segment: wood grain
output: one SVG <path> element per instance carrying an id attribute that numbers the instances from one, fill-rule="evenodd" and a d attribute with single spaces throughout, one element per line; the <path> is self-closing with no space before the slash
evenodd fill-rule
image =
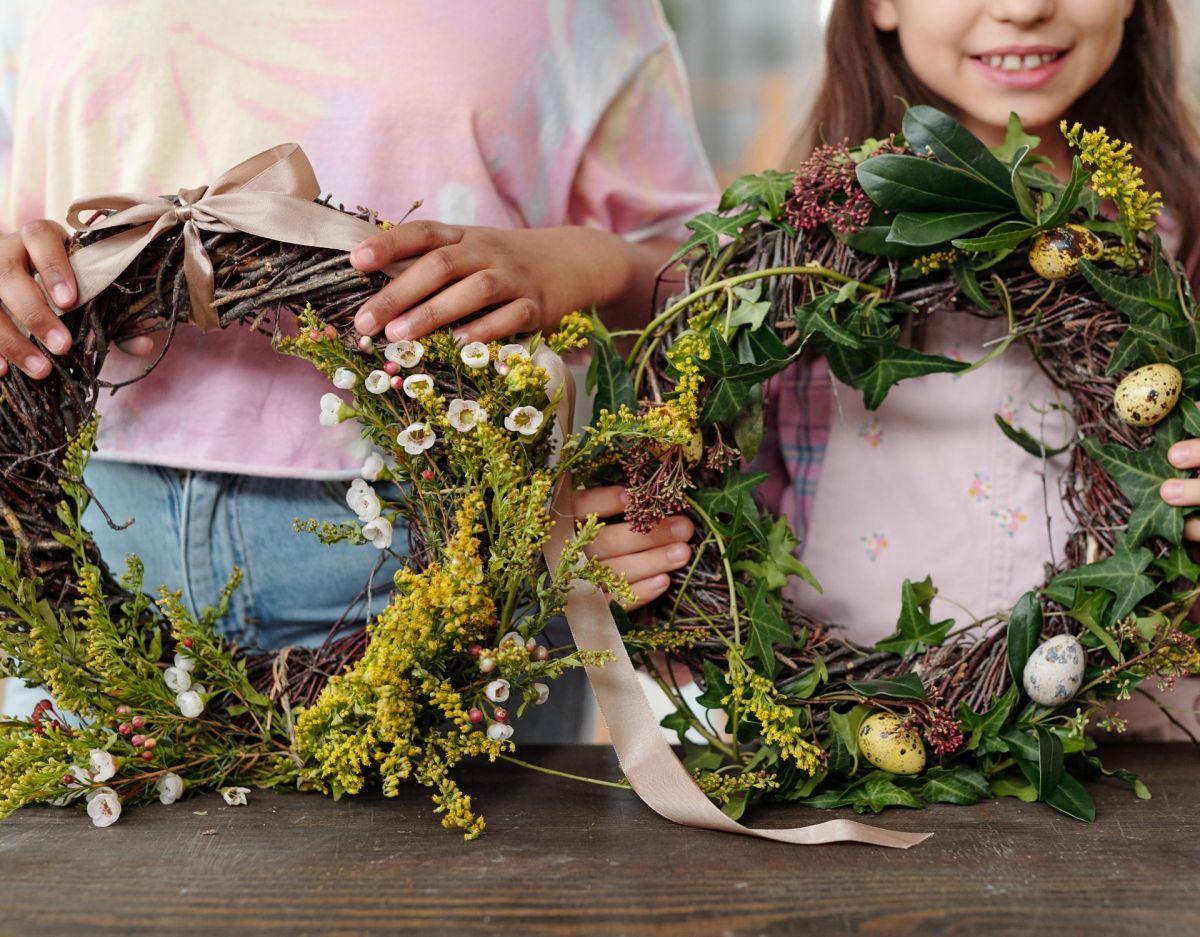
<path id="1" fill-rule="evenodd" d="M 369 795 L 336 804 L 314 795 L 254 793 L 248 807 L 229 808 L 216 795 L 131 811 L 114 827 L 100 831 L 74 810 L 28 809 L 0 824 L 0 933 L 7 934 L 499 934 L 746 935 L 773 934 L 1199 934 L 1200 762 L 1190 747 L 1163 745 L 1115 747 L 1106 761 L 1140 772 L 1155 797 L 1139 802 L 1123 784 L 1092 785 L 1100 817 L 1089 827 L 1043 807 L 1004 800 L 973 806 L 887 812 L 873 821 L 896 829 L 937 831 L 934 839 L 905 853 L 858 846 L 795 847 L 676 827 L 653 814 L 630 793 L 551 778 L 501 764 L 462 771 L 463 782 L 490 820 L 486 837 L 470 844 L 439 826 L 422 791 L 410 789 L 394 800 Z M 526 758 L 562 770 L 616 778 L 616 763 L 608 748 L 581 746 L 522 750 Z M 763 809 L 752 821 L 767 827 L 816 822 L 830 815 L 789 805 Z"/>

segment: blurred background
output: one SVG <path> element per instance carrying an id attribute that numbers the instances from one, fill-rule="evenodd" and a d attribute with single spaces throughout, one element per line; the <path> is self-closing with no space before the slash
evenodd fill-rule
<path id="1" fill-rule="evenodd" d="M 833 0 L 662 0 L 666 15 L 678 38 L 681 53 L 688 72 L 700 135 L 722 185 L 739 175 L 779 166 L 788 144 L 814 93 L 821 62 L 823 23 Z M 1189 56 L 1188 73 L 1193 93 L 1200 97 L 1200 55 L 1195 51 L 1200 37 L 1200 0 L 1174 0 L 1184 49 Z"/>

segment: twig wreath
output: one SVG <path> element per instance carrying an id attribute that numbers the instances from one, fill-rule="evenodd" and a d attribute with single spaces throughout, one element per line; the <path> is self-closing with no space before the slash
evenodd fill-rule
<path id="1" fill-rule="evenodd" d="M 9 371 L 0 412 L 0 613 L 3 671 L 51 693 L 29 718 L 0 722 L 0 816 L 29 803 L 86 800 L 93 821 L 106 826 L 126 804 L 215 787 L 236 803 L 250 787 L 313 787 L 339 797 L 378 777 L 388 795 L 410 778 L 430 788 L 444 824 L 474 838 L 484 826 L 450 772 L 465 757 L 511 758 L 525 707 L 552 701 L 552 681 L 570 667 L 605 665 L 605 652 L 544 644 L 543 630 L 580 579 L 621 599 L 628 587 L 583 551 L 602 526 L 595 517 L 579 519 L 558 564 L 541 553 L 555 520 L 547 504 L 560 481 L 628 483 L 638 526 L 682 510 L 695 520 L 694 558 L 660 599 L 634 617 L 612 605 L 626 647 L 677 704 L 663 724 L 678 732 L 685 763 L 700 789 L 736 819 L 757 797 L 862 811 L 1012 795 L 1091 820 L 1095 808 L 1078 778 L 1115 774 L 1149 796 L 1135 776 L 1103 767 L 1086 727 L 1149 678 L 1164 682 L 1200 670 L 1190 615 L 1200 571 L 1182 546 L 1183 512 L 1157 497 L 1161 479 L 1181 476 L 1164 455 L 1174 440 L 1200 434 L 1198 333 L 1190 287 L 1152 233 L 1158 197 L 1145 192 L 1128 148 L 1099 131 L 1063 128 L 1078 153 L 1066 184 L 1044 171 L 1018 121 L 995 153 L 936 109 L 914 106 L 891 139 L 820 148 L 798 171 L 739 178 L 681 248 L 685 286 L 640 334 L 610 334 L 595 320 L 572 314 L 555 334 L 520 344 L 456 346 L 448 333 L 382 346 L 354 335 L 351 314 L 384 280 L 352 271 L 343 252 L 228 229 L 203 239 L 215 290 L 198 299 L 183 260 L 196 250 L 177 229 L 148 242 L 110 287 L 63 317 L 76 341 L 45 382 Z M 145 595 L 136 557 L 119 580 L 110 573 L 80 522 L 90 497 L 82 472 L 94 440 L 98 376 L 110 341 L 179 327 L 203 304 L 205 315 L 273 332 L 278 351 L 307 358 L 341 390 L 322 399 L 321 423 L 354 418 L 378 449 L 346 496 L 356 521 L 297 524 L 322 540 L 391 550 L 393 523 L 404 517 L 413 538 L 390 603 L 364 630 L 335 624 L 323 648 L 265 651 L 228 645 L 214 631 L 225 607 L 194 617 L 169 589 Z M 763 476 L 745 470 L 762 434 L 763 382 L 806 353 L 825 355 L 834 374 L 876 408 L 898 380 L 982 366 L 1016 342 L 1027 346 L 1069 402 L 1075 431 L 1062 493 L 1075 526 L 1061 567 L 1009 609 L 964 625 L 930 619 L 931 581 L 903 583 L 896 634 L 860 648 L 781 597 L 790 576 L 812 577 L 795 556 L 795 534 L 753 499 Z M 974 365 L 926 353 L 904 343 L 928 314 L 1001 317 L 1007 335 Z M 561 393 L 551 363 L 591 338 L 595 417 L 580 433 L 555 432 Z M 686 705 L 675 676 L 682 664 L 702 687 L 702 713 Z M 998 431 L 1043 459 L 1055 451 L 997 418 Z M 84 230 L 72 243 L 78 251 L 128 229 L 120 225 Z M 387 502 L 371 482 L 395 482 L 403 496 Z M 297 336 L 279 329 L 281 312 L 300 316 Z"/>

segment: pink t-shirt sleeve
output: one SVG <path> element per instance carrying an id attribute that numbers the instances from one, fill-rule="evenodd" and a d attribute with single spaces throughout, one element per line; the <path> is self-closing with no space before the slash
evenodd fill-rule
<path id="1" fill-rule="evenodd" d="M 653 237 L 684 237 L 684 222 L 697 213 L 714 207 L 719 190 L 695 130 L 687 87 L 674 45 L 669 41 L 650 54 L 613 99 L 599 121 L 579 161 L 568 206 L 567 221 L 617 233 L 632 241 Z"/>

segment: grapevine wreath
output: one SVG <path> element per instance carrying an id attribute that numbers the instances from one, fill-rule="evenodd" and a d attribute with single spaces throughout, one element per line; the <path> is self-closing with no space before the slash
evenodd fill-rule
<path id="1" fill-rule="evenodd" d="M 542 555 L 555 518 L 548 505 L 560 482 L 628 484 L 631 520 L 642 529 L 679 510 L 695 521 L 694 556 L 663 596 L 634 616 L 611 604 L 626 649 L 677 705 L 662 725 L 677 732 L 685 765 L 700 789 L 734 819 L 759 799 L 868 810 L 1015 795 L 1090 821 L 1095 809 L 1081 780 L 1112 774 L 1150 796 L 1136 776 L 1102 764 L 1087 726 L 1120 727 L 1112 703 L 1200 668 L 1190 617 L 1200 571 L 1182 546 L 1183 512 L 1158 498 L 1171 443 L 1200 433 L 1198 336 L 1190 284 L 1154 235 L 1159 198 L 1145 190 L 1128 147 L 1098 131 L 1062 128 L 1077 153 L 1066 183 L 1049 173 L 1015 117 L 1004 145 L 991 151 L 943 112 L 914 106 L 890 139 L 820 147 L 798 171 L 738 178 L 678 252 L 684 282 L 641 333 L 608 333 L 597 320 L 572 314 L 554 334 L 518 343 L 456 346 L 448 333 L 384 345 L 354 334 L 353 311 L 386 280 L 351 270 L 344 249 L 302 246 L 239 230 L 174 227 L 148 241 L 109 287 L 63 317 L 75 341 L 44 382 L 11 370 L 0 382 L 0 615 L 4 673 L 49 690 L 30 717 L 0 722 L 0 816 L 33 802 L 80 803 L 104 826 L 127 804 L 215 788 L 236 804 L 254 787 L 312 787 L 340 797 L 377 778 L 388 795 L 407 779 L 429 787 L 444 824 L 474 838 L 484 824 L 451 772 L 468 757 L 512 759 L 526 706 L 553 703 L 553 680 L 572 666 L 605 667 L 610 652 L 547 644 L 543 631 L 581 579 L 620 600 L 628 586 L 584 553 L 601 522 L 579 518 L 557 563 Z M 99 376 L 110 342 L 159 331 L 171 337 L 199 308 L 185 260 L 200 245 L 213 266 L 211 317 L 272 334 L 279 352 L 304 357 L 332 380 L 319 421 L 357 420 L 376 451 L 348 491 L 345 523 L 297 519 L 307 535 L 406 556 L 389 604 L 362 629 L 336 622 L 322 647 L 269 650 L 231 645 L 217 635 L 224 605 L 195 617 L 168 585 L 148 595 L 136 557 L 117 575 L 98 554 L 80 519 L 91 498 L 83 471 L 95 434 Z M 764 476 L 748 470 L 762 434 L 765 381 L 804 354 L 817 354 L 874 409 L 899 380 L 982 366 L 1016 343 L 1027 347 L 1062 393 L 1073 427 L 1061 493 L 1074 525 L 1064 558 L 1014 606 L 975 622 L 931 621 L 932 581 L 899 583 L 897 632 L 872 647 L 859 647 L 782 595 L 789 577 L 813 578 L 795 556 L 797 537 L 753 497 Z M 991 316 L 1008 324 L 1004 337 L 973 364 L 923 352 L 911 339 L 927 315 Z M 563 425 L 560 355 L 591 342 L 595 413 L 580 432 Z M 74 257 L 131 227 L 105 209 L 72 240 Z M 997 417 L 997 431 L 1044 460 L 1057 448 Z M 686 704 L 676 675 L 686 669 L 701 688 L 699 708 Z M 401 518 L 412 542 L 391 543 Z"/>

